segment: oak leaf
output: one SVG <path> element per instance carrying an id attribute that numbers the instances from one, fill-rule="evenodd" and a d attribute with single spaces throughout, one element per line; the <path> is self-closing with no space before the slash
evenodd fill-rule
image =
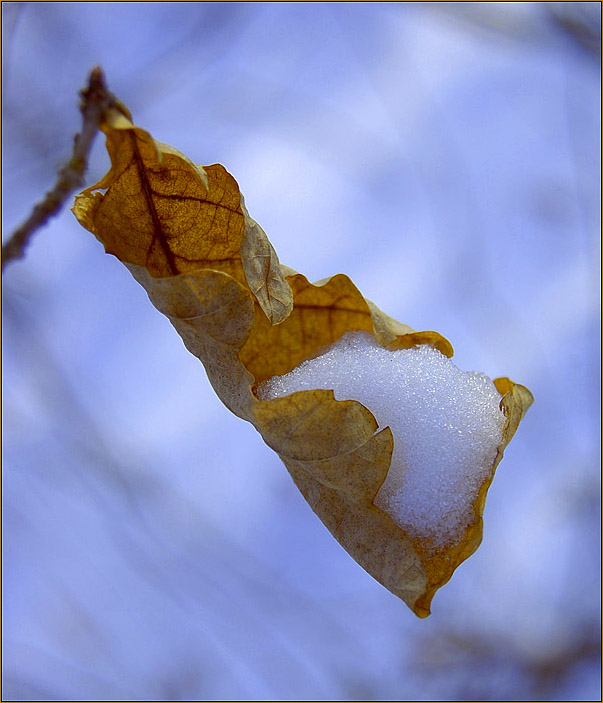
<path id="1" fill-rule="evenodd" d="M 148 132 L 136 126 L 121 112 L 109 111 L 102 125 L 112 166 L 105 178 L 76 197 L 73 212 L 82 225 L 93 233 L 130 271 L 147 292 L 153 305 L 171 321 L 189 351 L 202 361 L 216 393 L 231 411 L 254 425 L 268 445 L 278 453 L 308 503 L 339 542 L 363 568 L 422 617 L 428 615 L 434 592 L 449 580 L 456 567 L 475 551 L 481 540 L 485 496 L 503 452 L 533 399 L 529 391 L 506 378 L 495 381 L 506 418 L 502 441 L 490 473 L 473 502 L 475 517 L 458 542 L 434 552 L 402 529 L 373 502 L 389 471 L 394 441 L 390 427 L 379 429 L 372 413 L 357 401 L 336 401 L 331 390 L 303 391 L 272 400 L 260 400 L 255 392 L 262 381 L 289 372 L 305 360 L 316 357 L 349 331 L 360 330 L 373 334 L 380 345 L 392 350 L 428 344 L 450 357 L 454 353 L 449 342 L 435 331 L 417 331 L 391 318 L 364 297 L 347 276 L 340 274 L 315 284 L 282 264 L 261 227 L 249 216 L 236 181 L 221 165 L 198 166 L 173 148 L 154 141 Z"/>

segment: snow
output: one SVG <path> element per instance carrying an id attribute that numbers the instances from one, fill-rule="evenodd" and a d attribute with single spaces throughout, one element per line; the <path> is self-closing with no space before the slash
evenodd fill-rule
<path id="1" fill-rule="evenodd" d="M 306 361 L 286 375 L 274 377 L 263 383 L 258 390 L 261 399 L 270 399 L 305 390 L 332 389 L 337 400 L 357 400 L 372 412 L 381 428 L 390 426 L 394 439 L 394 448 L 389 473 L 375 500 L 375 505 L 389 514 L 409 535 L 426 540 L 427 547 L 438 548 L 458 541 L 473 518 L 472 504 L 480 487 L 490 474 L 501 438 L 505 419 L 499 406 L 501 397 L 490 378 L 480 373 L 461 371 L 449 358 L 427 345 L 392 352 L 380 346 L 371 334 L 350 331 L 319 357 Z"/>

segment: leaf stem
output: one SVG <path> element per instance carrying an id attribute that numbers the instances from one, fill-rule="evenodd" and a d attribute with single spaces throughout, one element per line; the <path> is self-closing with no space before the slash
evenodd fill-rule
<path id="1" fill-rule="evenodd" d="M 30 215 L 12 234 L 6 243 L 2 245 L 2 270 L 10 262 L 23 257 L 27 246 L 33 234 L 61 209 L 69 195 L 84 184 L 84 174 L 87 168 L 89 156 L 95 136 L 108 109 L 112 108 L 125 111 L 119 100 L 108 91 L 102 67 L 98 66 L 91 70 L 87 87 L 80 92 L 81 99 L 80 106 L 83 121 L 81 132 L 75 135 L 72 155 L 68 161 L 59 169 L 55 183 L 40 202 L 35 205 Z"/>

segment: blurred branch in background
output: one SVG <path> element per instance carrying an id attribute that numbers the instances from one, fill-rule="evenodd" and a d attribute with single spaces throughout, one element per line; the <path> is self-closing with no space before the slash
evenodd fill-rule
<path id="1" fill-rule="evenodd" d="M 601 52 L 601 2 L 548 2 L 547 7 L 551 21 L 561 32 L 567 36 L 591 58 L 600 66 Z"/>
<path id="2" fill-rule="evenodd" d="M 533 45 L 543 42 L 558 41 L 560 37 L 567 38 L 593 61 L 599 64 L 601 53 L 601 2 L 562 2 L 516 3 L 511 12 L 507 3 L 487 3 L 440 2 L 431 4 L 430 10 L 443 14 L 464 24 L 474 32 Z"/>
<path id="3" fill-rule="evenodd" d="M 80 133 L 75 136 L 73 150 L 70 160 L 60 168 L 57 179 L 53 187 L 40 202 L 35 205 L 31 214 L 13 233 L 8 241 L 2 245 L 2 271 L 8 263 L 24 256 L 25 250 L 33 234 L 61 209 L 69 195 L 82 186 L 90 152 L 101 121 L 104 114 L 109 108 L 121 106 L 119 102 L 107 89 L 103 73 L 99 66 L 91 71 L 87 88 L 81 91 L 81 99 L 80 110 L 82 114 L 82 128 Z"/>
<path id="4" fill-rule="evenodd" d="M 488 635 L 469 628 L 458 629 L 442 627 L 435 638 L 424 638 L 414 657 L 412 671 L 434 681 L 439 678 L 442 684 L 448 684 L 452 700 L 478 701 L 483 700 L 558 700 L 559 693 L 567 686 L 571 690 L 571 678 L 580 676 L 591 667 L 597 666 L 601 656 L 601 639 L 599 630 L 595 623 L 590 622 L 566 634 L 564 640 L 558 640 L 539 651 L 525 644 L 502 639 L 498 631 Z"/>
<path id="5" fill-rule="evenodd" d="M 5 3 L 6 7 L 3 12 L 2 17 L 2 82 L 4 87 L 8 79 L 11 51 L 13 46 L 13 42 L 17 25 L 22 15 L 24 7 L 24 3 Z"/>

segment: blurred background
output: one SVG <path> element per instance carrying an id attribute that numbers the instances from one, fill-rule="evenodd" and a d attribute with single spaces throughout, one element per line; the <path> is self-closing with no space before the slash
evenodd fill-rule
<path id="1" fill-rule="evenodd" d="M 457 366 L 519 381 L 533 391 L 536 400 L 500 465 L 486 505 L 483 544 L 435 597 L 431 617 L 421 621 L 350 559 L 309 509 L 282 465 L 251 426 L 231 415 L 216 398 L 201 366 L 121 264 L 77 224 L 68 207 L 35 236 L 24 260 L 10 264 L 3 277 L 3 699 L 252 700 L 600 700 L 600 3 L 3 3 L 3 224 L 5 240 L 51 185 L 80 125 L 77 94 L 93 65 L 102 64 L 111 89 L 129 106 L 137 123 L 200 163 L 222 162 L 238 180 L 251 215 L 263 226 L 283 262 L 315 280 L 343 271 L 385 312 L 416 329 L 436 329 L 453 343 Z M 86 184 L 98 181 L 109 167 L 101 136 L 97 138 Z"/>

